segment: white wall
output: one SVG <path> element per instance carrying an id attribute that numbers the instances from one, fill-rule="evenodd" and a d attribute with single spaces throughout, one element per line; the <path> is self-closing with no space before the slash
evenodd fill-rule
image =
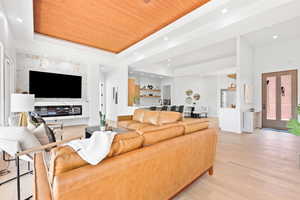
<path id="1" fill-rule="evenodd" d="M 171 92 L 170 90 L 171 94 L 171 105 L 175 104 L 175 91 L 174 82 L 174 78 L 163 78 L 161 81 L 161 86 L 163 87 L 165 85 L 170 85 L 171 87 Z"/>
<path id="2" fill-rule="evenodd" d="M 201 97 L 197 104 L 200 105 L 208 106 L 209 108 L 209 116 L 214 117 L 218 116 L 217 115 L 217 101 L 218 103 L 217 94 L 217 76 L 209 76 L 205 77 L 197 76 L 187 76 L 183 77 L 175 77 L 174 80 L 174 96 L 173 103 L 177 105 L 185 105 L 185 100 L 186 96 L 185 91 L 189 89 L 193 89 L 194 93 L 199 93 Z"/>
<path id="3" fill-rule="evenodd" d="M 300 50 L 300 38 L 294 38 L 296 39 L 285 41 L 279 41 L 269 45 L 255 48 L 254 51 L 254 81 L 255 79 L 254 86 L 255 86 L 254 97 L 255 108 L 261 111 L 262 107 L 261 106 L 261 96 L 262 90 L 261 79 L 262 73 L 282 71 L 289 70 L 298 69 L 298 102 L 300 102 L 300 58 L 299 54 Z"/>
<path id="4" fill-rule="evenodd" d="M 101 90 L 101 85 L 104 81 L 103 73 L 101 71 L 99 66 L 97 65 L 89 65 L 88 69 L 87 84 L 87 94 L 88 92 L 87 100 L 89 107 L 89 124 L 90 126 L 94 126 L 99 125 L 99 119 L 100 103 L 104 103 L 100 96 Z"/>
<path id="5" fill-rule="evenodd" d="M 128 104 L 128 66 L 124 65 L 121 64 L 117 69 L 113 69 L 112 71 L 105 73 L 105 85 L 106 95 L 105 93 L 106 99 L 106 109 L 107 119 L 116 121 L 117 120 L 117 116 L 122 115 L 127 115 L 132 114 L 135 108 L 136 107 L 129 107 Z M 119 100 L 118 104 L 114 104 L 113 99 L 113 97 L 112 88 L 117 86 L 119 95 L 118 94 Z"/>
<path id="6" fill-rule="evenodd" d="M 252 98 L 250 103 L 246 103 L 245 101 L 244 94 L 244 86 L 247 85 L 253 87 L 254 85 L 254 73 L 253 64 L 254 60 L 253 53 L 253 49 L 247 41 L 242 37 L 238 37 L 237 44 L 237 66 L 239 69 L 239 71 L 237 79 L 238 93 L 238 99 L 239 104 L 237 107 L 241 109 L 241 112 L 248 110 L 253 107 L 253 100 Z"/>
<path id="7" fill-rule="evenodd" d="M 188 89 L 193 89 L 194 93 L 198 93 L 202 96 L 198 103 L 201 105 L 205 105 L 209 107 L 209 116 L 216 117 L 217 115 L 217 104 L 218 100 L 217 95 L 217 76 L 210 76 L 206 77 L 196 76 L 187 76 L 185 77 L 166 78 L 161 80 L 161 85 L 171 85 L 172 104 L 183 105 L 186 103 L 184 101 L 186 96 L 184 92 Z M 107 118 L 111 120 L 116 120 L 118 115 L 125 115 L 132 114 L 135 108 L 136 107 L 128 107 L 128 67 L 124 65 L 118 68 L 107 73 L 105 73 L 106 103 L 106 108 Z M 112 87 L 118 87 L 119 93 L 119 104 L 117 105 L 114 104 L 112 98 Z"/>
<path id="8" fill-rule="evenodd" d="M 254 88 L 254 73 L 253 64 L 254 62 L 253 49 L 247 41 L 247 40 L 242 37 L 238 37 L 237 40 L 237 67 L 239 68 L 239 72 L 237 78 L 237 108 L 240 112 L 240 123 L 241 131 L 245 130 L 245 128 L 252 122 L 244 118 L 244 113 L 245 111 L 249 111 L 249 109 L 254 107 L 254 100 L 253 102 L 254 97 L 250 97 L 246 102 L 245 96 L 246 88 L 245 90 L 246 85 L 251 91 L 251 88 Z"/>
<path id="9" fill-rule="evenodd" d="M 169 85 L 164 85 L 162 88 L 162 99 L 171 99 L 171 86 Z"/>
<path id="10" fill-rule="evenodd" d="M 0 68 L 0 125 L 4 125 L 7 124 L 7 119 L 10 112 L 10 93 L 14 92 L 15 88 L 15 82 L 14 78 L 15 74 L 15 52 L 14 39 L 12 35 L 11 29 L 8 22 L 5 11 L 4 11 L 2 3 L 0 1 L 0 39 L 1 47 L 3 50 L 2 54 L 0 57 L 0 63 L 1 61 Z M 5 71 L 6 71 L 4 76 L 4 67 L 5 67 L 4 63 L 7 58 L 11 64 L 10 69 L 6 68 Z M 6 83 L 5 86 L 6 86 L 4 89 L 4 82 Z"/>
<path id="11" fill-rule="evenodd" d="M 4 46 L 4 51 L 6 55 L 10 57 L 15 61 L 15 42 L 7 19 L 6 14 L 0 1 L 0 38 L 0 42 L 2 42 Z"/>

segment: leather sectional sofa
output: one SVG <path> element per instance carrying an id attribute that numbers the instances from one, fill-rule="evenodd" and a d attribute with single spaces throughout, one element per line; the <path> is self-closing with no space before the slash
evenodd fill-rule
<path id="1" fill-rule="evenodd" d="M 217 141 L 217 130 L 208 128 L 208 121 L 200 119 L 196 120 L 182 119 L 181 113 L 160 111 L 136 110 L 133 116 L 119 116 L 119 126 L 128 129 L 128 132 L 116 135 L 107 158 L 95 166 L 90 165 L 81 159 L 70 147 L 64 146 L 57 147 L 51 151 L 51 157 L 48 168 L 45 164 L 42 152 L 35 155 L 34 197 L 38 200 L 82 200 L 86 199 L 93 200 L 121 200 L 125 199 L 136 200 L 161 200 L 170 199 L 196 179 L 207 171 L 212 175 Z"/>

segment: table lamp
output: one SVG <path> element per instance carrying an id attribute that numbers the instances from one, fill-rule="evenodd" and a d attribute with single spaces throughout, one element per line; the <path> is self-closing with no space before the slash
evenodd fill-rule
<path id="1" fill-rule="evenodd" d="M 33 94 L 20 94 L 14 93 L 12 94 L 11 95 L 11 112 L 14 113 L 21 113 L 19 114 L 18 125 L 21 126 L 27 126 L 27 112 L 34 111 L 34 98 L 35 98 Z"/>

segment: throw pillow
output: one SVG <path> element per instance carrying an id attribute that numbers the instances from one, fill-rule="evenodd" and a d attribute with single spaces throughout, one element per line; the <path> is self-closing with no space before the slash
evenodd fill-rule
<path id="1" fill-rule="evenodd" d="M 49 140 L 49 143 L 56 142 L 56 138 L 54 133 L 52 129 L 48 126 L 46 124 L 45 129 L 46 127 L 46 133 Z"/>
<path id="2" fill-rule="evenodd" d="M 38 127 L 34 124 L 33 124 L 31 120 L 30 121 L 28 117 L 27 128 L 28 130 L 32 131 Z"/>
<path id="3" fill-rule="evenodd" d="M 42 145 L 45 145 L 56 141 L 55 138 L 53 131 L 45 124 L 43 123 L 41 124 L 31 132 L 36 136 L 36 137 Z"/>

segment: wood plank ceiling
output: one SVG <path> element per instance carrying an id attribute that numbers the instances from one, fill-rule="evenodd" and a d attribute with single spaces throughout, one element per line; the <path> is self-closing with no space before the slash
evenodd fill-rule
<path id="1" fill-rule="evenodd" d="M 159 30 L 195 9 L 211 0 L 34 0 L 34 26 L 35 32 L 49 36 L 85 45 L 115 53 L 118 53 L 124 50 Z"/>

